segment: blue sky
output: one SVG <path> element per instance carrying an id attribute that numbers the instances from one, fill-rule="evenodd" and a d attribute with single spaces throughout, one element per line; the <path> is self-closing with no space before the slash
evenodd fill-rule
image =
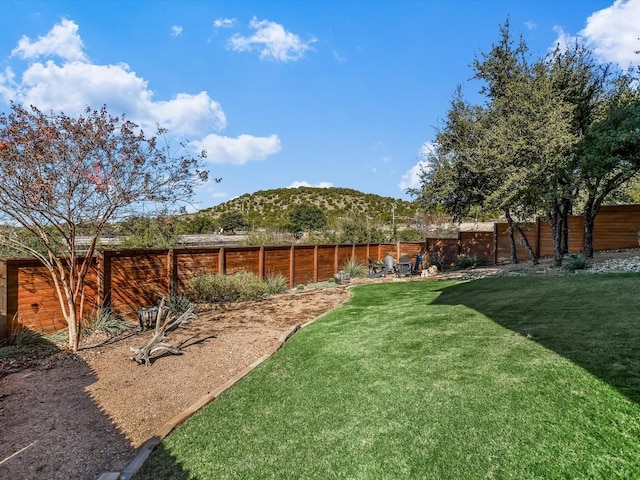
<path id="1" fill-rule="evenodd" d="M 503 1 L 475 0 L 370 1 L 364 0 L 156 1 L 24 1 L 10 0 L 3 3 L 5 13 L 0 20 L 0 109 L 7 112 L 10 100 L 72 115 L 88 105 L 98 108 L 105 103 L 112 114 L 123 114 L 149 128 L 157 123 L 167 127 L 175 140 L 186 139 L 208 151 L 208 167 L 212 177 L 223 177 L 222 183 L 210 183 L 199 188 L 192 209 L 214 206 L 236 196 L 261 190 L 302 185 L 346 187 L 386 196 L 408 199 L 405 189 L 416 184 L 421 154 L 433 139 L 458 83 L 469 100 L 477 101 L 478 84 L 470 81 L 473 57 L 489 50 L 498 39 L 500 25 L 509 17 L 513 35 L 522 34 L 534 55 L 543 55 L 557 43 L 577 39 L 588 43 L 603 62 L 612 61 L 625 67 L 640 60 L 640 0 L 521 0 Z"/>

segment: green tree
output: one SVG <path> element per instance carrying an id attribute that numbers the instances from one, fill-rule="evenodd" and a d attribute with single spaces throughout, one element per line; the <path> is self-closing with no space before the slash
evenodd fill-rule
<path id="1" fill-rule="evenodd" d="M 134 216 L 122 222 L 120 229 L 123 236 L 120 243 L 121 246 L 127 248 L 166 248 L 174 246 L 178 244 L 178 237 L 170 217 L 163 215 L 153 217 L 145 216 Z"/>
<path id="2" fill-rule="evenodd" d="M 246 221 L 242 213 L 238 211 L 226 211 L 221 214 L 219 218 L 219 222 L 222 229 L 226 232 L 233 232 L 247 227 Z"/>
<path id="3" fill-rule="evenodd" d="M 616 86 L 601 103 L 597 118 L 590 126 L 578 149 L 578 174 L 586 194 L 584 209 L 584 234 L 583 255 L 588 258 L 593 257 L 593 230 L 597 214 L 603 202 L 640 173 L 640 92 L 638 88 L 638 80 L 627 75 L 616 78 Z"/>
<path id="4" fill-rule="evenodd" d="M 434 151 L 427 156 L 427 166 L 421 174 L 422 188 L 409 191 L 418 198 L 418 203 L 434 211 L 439 206 L 456 220 L 463 220 L 471 211 L 484 210 L 498 210 L 504 214 L 508 222 L 511 247 L 511 262 L 517 262 L 514 232 L 518 231 L 527 246 L 526 236 L 513 217 L 516 211 L 520 218 L 524 212 L 520 199 L 521 185 L 516 179 L 516 172 L 529 161 L 522 148 L 522 142 L 518 135 L 519 130 L 511 129 L 509 125 L 518 121 L 522 123 L 524 106 L 519 105 L 523 100 L 518 89 L 531 75 L 527 46 L 521 38 L 517 44 L 511 39 L 508 20 L 500 29 L 500 41 L 474 61 L 474 78 L 484 81 L 480 92 L 488 99 L 484 106 L 471 105 L 463 99 L 460 86 L 456 91 L 448 112 L 444 126 L 437 132 Z M 527 247 L 534 262 L 538 261 L 532 249 Z"/>
<path id="5" fill-rule="evenodd" d="M 207 234 L 214 233 L 219 227 L 219 225 L 215 218 L 206 213 L 200 212 L 195 214 L 175 219 L 176 228 L 179 234 Z"/>
<path id="6" fill-rule="evenodd" d="M 340 224 L 340 232 L 338 238 L 339 243 L 357 244 L 378 243 L 383 242 L 385 239 L 384 233 L 377 226 L 369 224 L 367 221 L 356 215 L 352 215 L 342 220 Z"/>
<path id="7" fill-rule="evenodd" d="M 13 103 L 9 114 L 0 114 L 0 222 L 22 227 L 41 242 L 45 252 L 30 245 L 14 232 L 0 236 L 0 242 L 33 256 L 42 262 L 51 275 L 69 334 L 69 347 L 75 351 L 78 347 L 86 298 L 85 279 L 93 264 L 93 256 L 101 233 L 107 222 L 124 217 L 142 207 L 173 205 L 190 197 L 197 182 L 207 178 L 206 172 L 199 170 L 204 153 L 195 157 L 187 153 L 179 157 L 172 156 L 167 145 L 161 146 L 157 138 L 164 138 L 165 130 L 159 130 L 158 137 L 148 137 L 132 122 L 110 115 L 105 107 L 99 110 L 87 109 L 81 116 L 73 117 L 62 114 L 44 114 L 34 107 L 28 109 Z M 87 235 L 89 239 L 80 254 L 77 241 L 79 233 Z"/>
<path id="8" fill-rule="evenodd" d="M 293 207 L 289 214 L 290 229 L 295 232 L 302 231 L 307 231 L 320 230 L 326 227 L 327 223 L 327 219 L 322 209 L 316 206 L 308 204 L 300 204 Z"/>

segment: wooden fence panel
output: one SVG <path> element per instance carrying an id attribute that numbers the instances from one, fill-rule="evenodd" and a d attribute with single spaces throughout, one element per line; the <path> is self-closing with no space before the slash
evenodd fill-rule
<path id="1" fill-rule="evenodd" d="M 230 275 L 238 272 L 247 271 L 254 273 L 255 275 L 259 275 L 259 265 L 260 247 L 224 247 L 225 261 L 225 274 Z"/>
<path id="2" fill-rule="evenodd" d="M 335 259 L 336 249 L 335 245 L 321 245 L 317 247 L 317 258 L 318 270 L 317 279 L 319 282 L 326 281 L 332 278 L 336 271 L 334 263 L 335 263 Z"/>
<path id="3" fill-rule="evenodd" d="M 337 261 L 336 270 L 337 271 L 341 270 L 345 265 L 353 256 L 353 245 L 337 245 L 337 252 L 336 257 Z"/>
<path id="4" fill-rule="evenodd" d="M 401 242 L 399 245 L 399 257 L 405 256 L 409 256 L 412 261 L 412 266 L 415 261 L 415 259 L 418 254 L 424 247 L 424 242 Z"/>
<path id="5" fill-rule="evenodd" d="M 538 255 L 541 258 L 546 258 L 553 257 L 554 253 L 553 240 L 551 228 L 549 224 L 546 221 L 542 220 L 539 223 L 539 238 L 538 242 L 539 246 Z"/>
<path id="6" fill-rule="evenodd" d="M 65 328 L 67 324 L 61 309 L 53 281 L 47 268 L 40 264 L 37 260 L 27 259 L 17 259 L 4 261 L 2 269 L 6 274 L 6 285 L 4 307 L 1 313 L 6 321 L 4 328 L 5 338 L 10 332 L 21 329 L 28 329 L 43 333 L 49 333 Z M 98 307 L 97 282 L 97 269 L 95 261 L 86 277 L 85 298 L 85 314 L 89 314 Z"/>
<path id="7" fill-rule="evenodd" d="M 113 310 L 126 318 L 132 319 L 136 318 L 136 312 L 140 307 L 157 305 L 160 297 L 169 297 L 169 275 L 168 250 L 155 250 L 140 251 L 136 250 L 131 251 L 121 250 L 110 257 L 111 267 L 111 305 Z"/>
<path id="8" fill-rule="evenodd" d="M 290 257 L 291 253 L 291 246 L 271 246 L 264 248 L 264 271 L 266 276 L 273 275 L 284 275 L 291 286 L 292 281 L 293 281 L 291 273 L 291 261 Z"/>
<path id="9" fill-rule="evenodd" d="M 593 235 L 594 239 L 593 246 L 595 251 L 639 248 L 637 232 L 640 231 L 640 205 L 626 205 L 624 206 L 608 206 L 602 207 L 596 217 Z"/>
<path id="10" fill-rule="evenodd" d="M 441 261 L 443 266 L 451 267 L 459 255 L 460 247 L 458 239 L 446 238 L 448 239 L 433 239 L 429 238 L 427 241 L 427 251 L 429 255 L 436 255 L 441 257 Z"/>
<path id="11" fill-rule="evenodd" d="M 314 283 L 316 277 L 314 256 L 316 251 L 315 246 L 311 245 L 307 246 L 296 246 L 294 250 L 294 256 L 293 260 L 294 264 L 294 281 L 295 285 L 307 284 Z"/>
<path id="12" fill-rule="evenodd" d="M 511 249 L 507 223 L 497 223 L 497 263 L 510 263 Z M 536 223 L 522 223 L 521 226 L 531 247 L 535 253 L 537 242 L 537 228 Z M 518 261 L 525 261 L 531 258 L 525 246 L 525 242 L 516 230 L 514 233 L 516 248 L 516 254 Z"/>
<path id="13" fill-rule="evenodd" d="M 16 296 L 16 317 L 10 320 L 12 324 L 10 331 L 14 331 L 18 328 L 25 328 L 46 333 L 52 332 L 67 327 L 56 293 L 54 283 L 48 270 L 43 266 L 35 264 L 17 265 L 16 272 L 17 282 L 15 291 L 11 292 Z"/>
<path id="14" fill-rule="evenodd" d="M 17 288 L 17 279 L 15 275 L 10 275 L 7 267 L 7 261 L 0 259 L 0 339 L 4 339 L 8 337 L 9 333 L 9 324 L 8 320 L 9 316 L 9 312 L 12 308 L 15 313 L 15 306 L 11 305 L 12 297 L 9 296 L 8 292 L 10 283 L 15 282 L 14 289 Z"/>
<path id="15" fill-rule="evenodd" d="M 215 274 L 219 273 L 219 256 L 220 248 L 213 248 L 209 249 L 178 249 L 174 250 L 176 268 L 176 294 L 187 294 L 191 287 L 191 280 L 195 275 L 210 274 Z"/>
<path id="16" fill-rule="evenodd" d="M 582 216 L 570 216 L 568 220 L 568 227 L 569 231 L 568 236 L 568 249 L 569 253 L 573 254 L 577 254 L 581 253 L 583 249 L 584 237 L 584 221 Z"/>
<path id="17" fill-rule="evenodd" d="M 389 254 L 396 262 L 398 259 L 398 249 L 397 244 L 379 244 L 379 256 L 378 260 L 383 260 Z"/>
<path id="18" fill-rule="evenodd" d="M 364 265 L 368 265 L 368 258 L 370 257 L 369 253 L 369 249 L 368 245 L 355 245 L 353 250 L 356 261 Z"/>
<path id="19" fill-rule="evenodd" d="M 481 259 L 485 263 L 493 263 L 494 255 L 494 236 L 493 232 L 460 232 L 460 246 L 461 254 L 466 255 L 471 255 L 476 256 Z"/>

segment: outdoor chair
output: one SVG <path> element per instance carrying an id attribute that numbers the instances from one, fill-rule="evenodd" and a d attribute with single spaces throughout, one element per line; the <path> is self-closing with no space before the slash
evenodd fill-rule
<path id="1" fill-rule="evenodd" d="M 380 270 L 380 265 L 379 265 L 369 257 L 368 260 L 368 264 L 369 274 L 377 274 Z"/>
<path id="2" fill-rule="evenodd" d="M 403 276 L 412 276 L 412 267 L 411 262 L 409 256 L 401 256 L 395 267 L 396 274 L 398 277 Z"/>
<path id="3" fill-rule="evenodd" d="M 368 263 L 369 271 L 368 278 L 376 278 L 384 276 L 388 273 L 386 269 L 386 265 L 382 265 L 374 261 L 370 258 L 368 258 Z"/>

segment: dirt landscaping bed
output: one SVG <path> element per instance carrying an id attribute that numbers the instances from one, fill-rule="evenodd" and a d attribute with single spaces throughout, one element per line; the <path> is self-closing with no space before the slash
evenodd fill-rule
<path id="1" fill-rule="evenodd" d="M 150 336 L 150 332 L 128 334 L 115 339 L 93 337 L 85 340 L 77 355 L 62 351 L 41 357 L 37 353 L 21 358 L 0 359 L 0 470 L 0 479 L 95 479 L 103 472 L 121 470 L 134 456 L 137 448 L 155 433 L 170 419 L 233 377 L 267 352 L 288 329 L 311 320 L 343 303 L 350 295 L 345 287 L 336 286 L 275 296 L 265 300 L 220 306 L 202 314 L 186 328 L 173 332 L 169 338 L 172 344 L 181 344 L 182 354 L 157 357 L 151 367 L 145 367 L 132 361 L 130 347 L 141 347 Z"/>

